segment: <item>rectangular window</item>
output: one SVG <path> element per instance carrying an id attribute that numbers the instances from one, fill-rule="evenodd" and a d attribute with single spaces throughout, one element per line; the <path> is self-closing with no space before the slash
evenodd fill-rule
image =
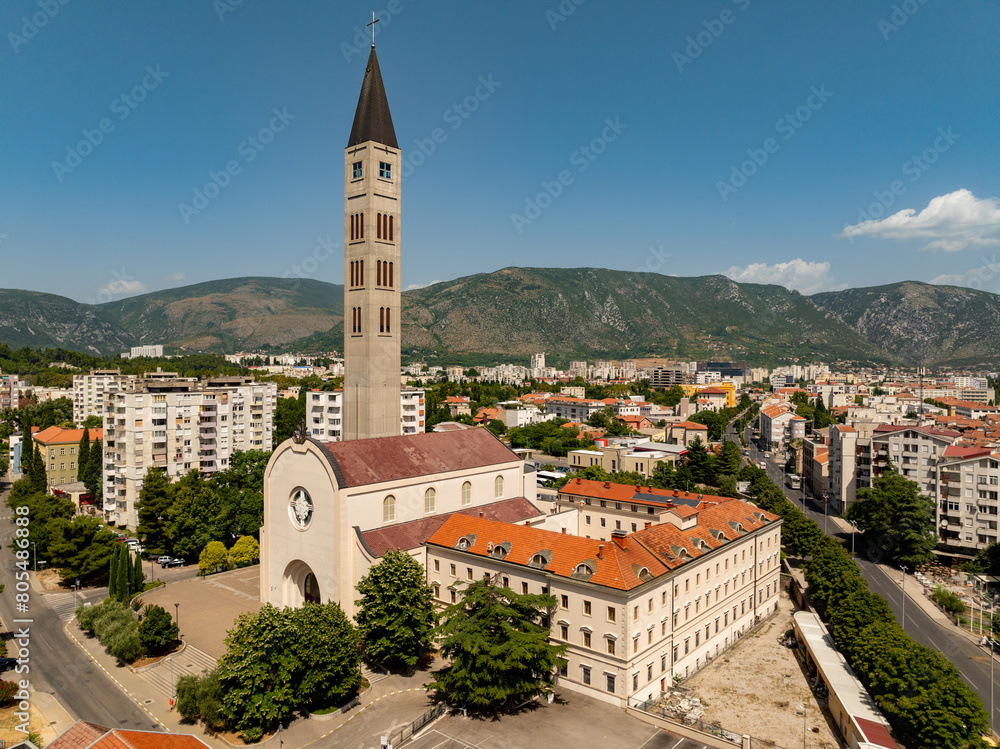
<path id="1" fill-rule="evenodd" d="M 601 527 L 606 527 L 606 519 L 602 517 L 600 520 L 600 523 Z"/>
<path id="2" fill-rule="evenodd" d="M 583 637 L 583 643 L 585 647 L 590 648 L 591 646 L 591 633 L 584 630 Z"/>
<path id="3" fill-rule="evenodd" d="M 585 517 L 585 521 L 587 525 L 590 525 L 591 523 L 591 517 L 590 515 L 586 515 Z"/>
<path id="4" fill-rule="evenodd" d="M 584 609 L 584 614 L 590 617 L 591 613 L 591 602 L 585 599 L 583 603 Z"/>
<path id="5" fill-rule="evenodd" d="M 607 673 L 606 678 L 606 685 L 608 693 L 615 693 L 615 676 Z"/>
<path id="6" fill-rule="evenodd" d="M 470 580 L 469 581 L 473 580 L 473 570 L 470 566 L 467 569 L 467 580 Z"/>
<path id="7" fill-rule="evenodd" d="M 452 577 L 456 577 L 457 575 L 456 569 L 456 565 L 451 563 L 450 568 L 450 573 Z"/>
<path id="8" fill-rule="evenodd" d="M 434 562 L 434 566 L 435 572 L 439 572 L 440 570 L 440 560 L 435 559 Z"/>
<path id="9" fill-rule="evenodd" d="M 353 174 L 353 178 L 357 179 L 362 177 L 362 161 L 358 161 L 353 163 L 352 168 Z"/>
<path id="10" fill-rule="evenodd" d="M 609 606 L 607 612 L 607 620 L 610 622 L 616 622 L 616 609 Z"/>
<path id="11" fill-rule="evenodd" d="M 561 639 L 566 640 L 568 639 L 568 625 L 560 625 Z"/>
<path id="12" fill-rule="evenodd" d="M 583 677 L 583 682 L 586 686 L 591 684 L 591 668 L 584 666 L 582 667 Z"/>
<path id="13" fill-rule="evenodd" d="M 528 583 L 526 582 L 522 582 L 522 594 L 528 594 Z"/>
<path id="14" fill-rule="evenodd" d="M 632 685 L 633 691 L 639 690 L 638 689 L 638 674 L 633 674 L 633 680 Z"/>
<path id="15" fill-rule="evenodd" d="M 634 621 L 638 621 L 639 617 L 639 607 L 635 605 L 633 615 L 633 619 Z"/>
<path id="16" fill-rule="evenodd" d="M 614 655 L 615 653 L 615 641 L 608 638 L 607 643 L 607 653 Z"/>
<path id="17" fill-rule="evenodd" d="M 456 603 L 457 599 L 456 591 L 453 589 L 451 589 L 450 594 L 450 599 L 451 603 Z"/>
<path id="18" fill-rule="evenodd" d="M 568 609 L 568 596 L 566 595 L 562 595 L 561 598 L 561 607 L 564 609 Z"/>
<path id="19" fill-rule="evenodd" d="M 379 174 L 380 178 L 390 180 L 392 179 L 392 168 L 390 163 L 379 161 Z"/>
<path id="20" fill-rule="evenodd" d="M 684 655 L 688 655 L 689 651 L 690 638 L 685 638 L 684 643 Z"/>

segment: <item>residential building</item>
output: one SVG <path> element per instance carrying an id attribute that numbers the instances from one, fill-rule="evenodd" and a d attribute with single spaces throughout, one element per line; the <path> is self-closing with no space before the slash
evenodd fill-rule
<path id="1" fill-rule="evenodd" d="M 467 379 L 464 373 L 465 371 L 463 367 L 459 366 L 449 366 L 445 368 L 446 375 L 446 379 L 451 382 L 463 382 Z"/>
<path id="2" fill-rule="evenodd" d="M 881 425 L 875 428 L 871 441 L 872 475 L 877 478 L 884 471 L 887 458 L 891 460 L 895 471 L 918 484 L 920 493 L 927 497 L 937 498 L 937 460 L 944 455 L 946 447 L 956 444 L 961 436 L 960 432 L 932 427 L 915 427 L 903 425 Z"/>
<path id="3" fill-rule="evenodd" d="M 613 404 L 613 400 L 603 401 L 605 400 L 568 398 L 559 396 L 547 399 L 544 403 L 545 414 L 553 414 L 557 418 L 563 418 L 573 422 L 584 422 L 590 419 L 593 414 L 606 408 Z"/>
<path id="4" fill-rule="evenodd" d="M 464 396 L 446 396 L 444 404 L 449 410 L 453 417 L 464 415 L 471 415 L 471 398 Z"/>
<path id="5" fill-rule="evenodd" d="M 558 685 L 621 707 L 654 697 L 670 689 L 675 676 L 687 677 L 720 656 L 751 626 L 776 611 L 779 587 L 780 518 L 736 499 L 722 503 L 686 508 L 684 514 L 670 513 L 665 522 L 632 533 L 614 531 L 609 542 L 469 515 L 452 515 L 426 541 L 427 578 L 441 607 L 457 600 L 463 584 L 488 577 L 515 591 L 553 595 L 557 605 L 544 620 L 552 642 L 567 645 L 566 666 L 559 672 Z"/>
<path id="6" fill-rule="evenodd" d="M 1000 489 L 1000 453 L 990 448 L 947 446 L 937 461 L 935 471 L 937 489 L 935 527 L 944 550 L 971 556 L 988 545 L 1000 542 L 998 531 L 998 493 Z"/>
<path id="7" fill-rule="evenodd" d="M 666 444 L 681 445 L 688 446 L 697 439 L 700 439 L 702 443 L 709 444 L 708 427 L 699 423 L 688 421 L 683 421 L 676 423 L 668 424 L 666 428 L 665 437 Z"/>
<path id="8" fill-rule="evenodd" d="M 792 406 L 787 403 L 782 402 L 766 405 L 761 408 L 759 417 L 761 437 L 761 441 L 770 449 L 780 452 L 787 450 L 790 442 L 794 440 L 802 440 L 805 436 L 805 419 L 795 414 Z"/>
<path id="9" fill-rule="evenodd" d="M 545 352 L 542 352 L 531 355 L 530 360 L 530 369 L 535 370 L 546 369 L 545 358 Z"/>
<path id="10" fill-rule="evenodd" d="M 582 386 L 565 386 L 560 388 L 560 394 L 569 397 L 579 399 L 584 399 L 586 396 L 586 388 Z"/>
<path id="11" fill-rule="evenodd" d="M 831 504 L 830 510 L 844 515 L 856 498 L 859 477 L 857 472 L 858 450 L 858 432 L 854 427 L 846 425 L 834 425 L 830 427 L 827 457 L 828 465 L 828 482 Z"/>
<path id="12" fill-rule="evenodd" d="M 73 376 L 73 420 L 77 425 L 81 425 L 87 417 L 93 415 L 103 418 L 106 410 L 105 395 L 122 389 L 126 383 L 137 379 L 132 375 L 122 375 L 120 369 L 110 369 L 106 370 L 91 370 L 89 374 Z"/>
<path id="13" fill-rule="evenodd" d="M 171 481 L 195 469 L 206 476 L 228 468 L 231 455 L 236 451 L 271 450 L 273 443 L 273 423 L 277 392 L 275 383 L 259 383 L 248 377 L 228 377 L 210 378 L 200 382 L 194 378 L 179 378 L 169 373 L 158 373 L 129 383 L 125 389 L 106 394 L 104 485 L 104 515 L 107 522 L 133 529 L 139 524 L 135 507 L 146 471 L 152 467 L 162 468 Z"/>
<path id="14" fill-rule="evenodd" d="M 131 347 L 130 352 L 121 354 L 121 358 L 125 359 L 144 358 L 162 358 L 164 355 L 164 349 L 163 345 L 144 345 Z"/>
<path id="15" fill-rule="evenodd" d="M 0 411 L 10 408 L 14 409 L 18 408 L 19 401 L 22 390 L 27 387 L 27 382 L 21 381 L 17 375 L 6 375 L 0 374 Z"/>
<path id="16" fill-rule="evenodd" d="M 66 429 L 56 426 L 52 426 L 32 434 L 37 449 L 44 459 L 48 486 L 51 491 L 60 486 L 73 483 L 78 480 L 78 449 L 84 433 L 84 429 Z M 103 430 L 99 428 L 88 429 L 88 438 L 92 446 L 103 439 Z"/>
<path id="17" fill-rule="evenodd" d="M 342 441 L 343 405 L 343 393 L 341 389 L 330 391 L 312 390 L 306 396 L 307 425 L 310 436 L 323 441 Z M 425 416 L 424 393 L 423 389 L 403 387 L 400 391 L 400 412 L 401 434 L 412 434 L 423 433 L 425 426 Z"/>

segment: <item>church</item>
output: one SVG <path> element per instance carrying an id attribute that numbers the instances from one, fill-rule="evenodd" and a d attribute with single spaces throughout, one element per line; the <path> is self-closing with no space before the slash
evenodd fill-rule
<path id="1" fill-rule="evenodd" d="M 539 501 L 534 470 L 486 429 L 403 435 L 400 421 L 401 157 L 373 44 L 344 157 L 345 367 L 342 441 L 325 443 L 309 437 L 305 429 L 276 448 L 265 470 L 260 575 L 261 600 L 281 607 L 336 600 L 350 617 L 355 613 L 356 584 L 389 549 L 404 549 L 422 563 L 438 606 L 456 602 L 467 582 L 494 575 L 513 591 L 553 595 L 557 604 L 543 619 L 554 641 L 567 644 L 566 660 L 557 683 L 620 707 L 653 697 L 714 660 L 779 608 L 780 518 L 738 499 L 574 479 L 553 501 Z M 309 399 L 306 409 L 325 409 L 324 401 Z"/>
<path id="2" fill-rule="evenodd" d="M 406 548 L 420 558 L 421 545 L 451 512 L 476 513 L 501 522 L 521 522 L 544 515 L 534 507 L 536 477 L 515 454 L 485 429 L 403 436 L 399 413 L 401 358 L 401 158 L 375 49 L 372 45 L 344 158 L 345 368 L 342 442 L 324 443 L 301 436 L 287 441 L 276 448 L 266 468 L 264 483 L 264 523 L 261 530 L 261 597 L 266 603 L 295 606 L 312 600 L 338 601 L 349 616 L 354 612 L 355 585 L 387 548 Z M 325 408 L 307 401 L 307 408 Z"/>

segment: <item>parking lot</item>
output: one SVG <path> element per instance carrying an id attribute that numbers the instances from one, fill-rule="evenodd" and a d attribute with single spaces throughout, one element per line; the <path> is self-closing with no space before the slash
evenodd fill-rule
<path id="1" fill-rule="evenodd" d="M 483 720 L 452 715 L 443 717 L 407 746 L 417 749 L 535 749 L 541 746 L 590 747 L 598 746 L 604 749 L 705 749 L 705 744 L 679 737 L 653 727 L 624 713 L 621 709 L 573 692 L 563 691 L 554 705 L 537 704 L 534 708 L 512 716 L 505 716 L 496 720 Z"/>

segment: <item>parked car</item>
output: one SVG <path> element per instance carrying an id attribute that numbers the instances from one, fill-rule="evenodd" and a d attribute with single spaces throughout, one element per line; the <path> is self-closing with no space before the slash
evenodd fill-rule
<path id="1" fill-rule="evenodd" d="M 0 672 L 12 670 L 17 666 L 17 660 L 10 658 L 4 657 L 0 659 Z"/>
<path id="2" fill-rule="evenodd" d="M 179 558 L 170 558 L 166 561 L 161 563 L 161 567 L 165 568 L 172 567 L 186 566 L 186 560 Z"/>
<path id="3" fill-rule="evenodd" d="M 166 555 L 162 555 L 157 558 L 157 563 L 165 567 L 165 564 L 173 559 L 173 557 Z"/>

